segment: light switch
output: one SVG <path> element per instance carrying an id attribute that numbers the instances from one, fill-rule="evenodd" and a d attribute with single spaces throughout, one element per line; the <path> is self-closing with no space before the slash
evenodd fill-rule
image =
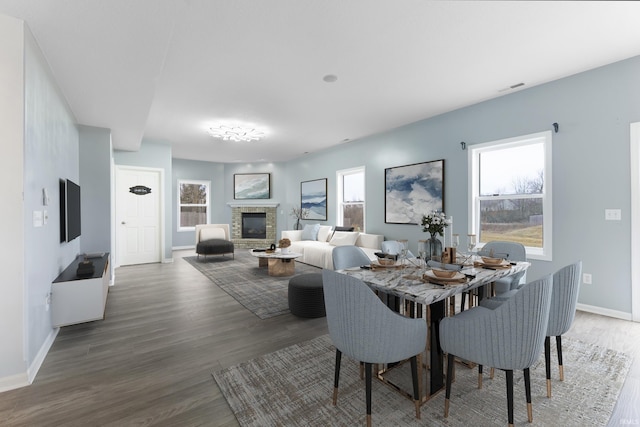
<path id="1" fill-rule="evenodd" d="M 605 209 L 605 220 L 613 220 L 620 221 L 621 219 L 621 210 L 619 209 Z"/>
<path id="2" fill-rule="evenodd" d="M 33 226 L 36 227 L 42 227 L 43 225 L 43 212 L 41 211 L 33 211 Z"/>

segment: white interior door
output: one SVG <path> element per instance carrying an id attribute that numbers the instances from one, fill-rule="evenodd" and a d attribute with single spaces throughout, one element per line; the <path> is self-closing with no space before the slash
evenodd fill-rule
<path id="1" fill-rule="evenodd" d="M 161 182 L 161 170 L 138 168 L 118 167 L 116 174 L 116 203 L 117 249 L 118 265 L 128 265 L 161 262 L 161 257 Z M 144 191 L 143 187 L 150 189 L 148 193 Z"/>

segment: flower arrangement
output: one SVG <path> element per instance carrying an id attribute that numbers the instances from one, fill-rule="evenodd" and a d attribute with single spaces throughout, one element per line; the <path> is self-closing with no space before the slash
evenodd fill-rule
<path id="1" fill-rule="evenodd" d="M 446 218 L 443 212 L 434 211 L 427 215 L 423 215 L 421 224 L 424 232 L 429 232 L 433 237 L 437 234 L 443 237 L 444 229 L 449 225 L 449 221 Z"/>
<path id="2" fill-rule="evenodd" d="M 280 239 L 278 245 L 279 248 L 287 248 L 291 246 L 291 242 L 290 239 L 286 238 L 282 238 L 284 239 Z"/>

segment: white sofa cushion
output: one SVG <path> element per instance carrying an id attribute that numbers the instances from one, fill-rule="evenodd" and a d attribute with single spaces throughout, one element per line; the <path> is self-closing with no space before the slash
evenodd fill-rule
<path id="1" fill-rule="evenodd" d="M 360 247 L 365 248 L 371 248 L 376 250 L 380 250 L 384 237 L 383 235 L 371 234 L 364 233 L 360 233 L 355 244 Z M 375 257 L 372 259 L 376 259 Z"/>
<path id="2" fill-rule="evenodd" d="M 291 242 L 297 241 L 301 241 L 302 239 L 302 230 L 283 230 L 281 234 L 282 239 L 283 238 L 289 238 Z"/>
<path id="3" fill-rule="evenodd" d="M 329 244 L 333 246 L 340 246 L 355 245 L 360 233 L 354 232 L 346 232 L 336 231 L 331 238 Z"/>
<path id="4" fill-rule="evenodd" d="M 299 253 L 303 255 L 297 259 L 301 262 L 322 268 L 333 269 L 332 252 L 335 246 L 325 241 L 321 241 L 301 240 L 302 236 L 302 230 L 283 230 L 281 234 L 282 238 L 289 238 L 292 243 L 290 249 L 291 252 Z M 367 255 L 372 261 L 376 259 L 375 252 L 380 251 L 381 244 L 384 239 L 384 235 L 376 235 L 363 233 L 343 232 L 338 233 L 344 233 L 351 236 L 351 239 L 356 238 L 356 245 L 360 246 Z M 324 227 L 331 228 L 329 225 Z"/>

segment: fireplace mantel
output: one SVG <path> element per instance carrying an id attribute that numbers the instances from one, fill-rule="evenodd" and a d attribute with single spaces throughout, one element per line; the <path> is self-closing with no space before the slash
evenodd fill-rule
<path id="1" fill-rule="evenodd" d="M 235 201 L 233 202 L 229 202 L 226 204 L 232 208 L 240 207 L 268 207 L 275 208 L 279 206 L 279 202 L 262 202 L 258 201 L 244 202 L 239 202 Z"/>

